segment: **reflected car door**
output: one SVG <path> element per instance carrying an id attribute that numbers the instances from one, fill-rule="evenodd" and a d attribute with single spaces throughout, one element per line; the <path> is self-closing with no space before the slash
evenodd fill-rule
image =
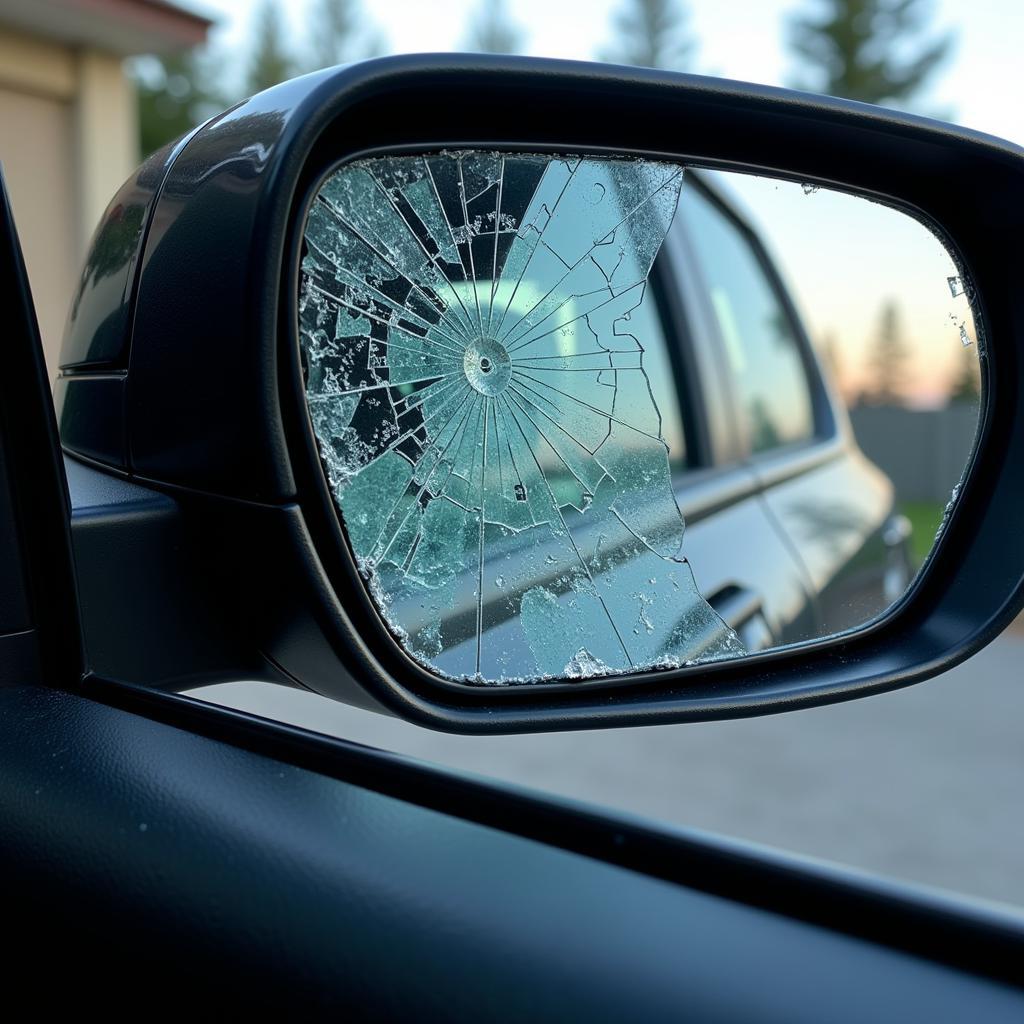
<path id="1" fill-rule="evenodd" d="M 686 461 L 673 464 L 673 483 L 687 524 L 683 548 L 704 597 L 737 632 L 748 650 L 757 650 L 804 637 L 813 630 L 817 619 L 804 571 L 776 526 L 759 492 L 757 476 L 741 462 L 742 434 L 736 429 L 731 393 L 719 355 L 720 339 L 702 292 L 703 288 L 680 217 L 675 220 L 650 281 L 658 302 L 643 304 L 648 311 L 656 310 L 661 324 L 646 325 L 645 336 L 654 339 L 663 331 L 671 358 L 686 437 Z"/>
<path id="2" fill-rule="evenodd" d="M 723 405 L 733 408 L 739 456 L 750 466 L 768 515 L 799 567 L 811 593 L 817 620 L 807 619 L 804 637 L 796 629 L 790 639 L 810 638 L 856 626 L 884 610 L 898 594 L 890 594 L 890 553 L 883 538 L 894 508 L 892 483 L 861 454 L 853 437 L 844 407 L 828 387 L 792 301 L 763 242 L 728 202 L 695 175 L 678 216 L 701 281 L 701 298 L 719 341 L 718 350 L 730 397 Z"/>

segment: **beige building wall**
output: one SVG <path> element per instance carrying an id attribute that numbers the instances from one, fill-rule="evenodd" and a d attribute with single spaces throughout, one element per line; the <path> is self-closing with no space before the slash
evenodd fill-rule
<path id="1" fill-rule="evenodd" d="M 0 155 L 25 256 L 51 378 L 55 375 L 66 314 L 89 239 L 109 199 L 138 163 L 134 86 L 123 74 L 121 57 L 87 49 L 71 48 L 0 28 Z"/>

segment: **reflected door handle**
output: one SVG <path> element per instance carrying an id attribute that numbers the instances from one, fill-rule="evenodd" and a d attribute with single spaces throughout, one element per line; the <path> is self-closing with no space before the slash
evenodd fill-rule
<path id="1" fill-rule="evenodd" d="M 728 584 L 718 590 L 706 600 L 716 612 L 734 631 L 755 616 L 763 613 L 763 603 L 760 594 L 751 589 L 734 584 Z"/>
<path id="2" fill-rule="evenodd" d="M 717 591 L 706 600 L 719 616 L 741 639 L 748 651 L 760 650 L 773 645 L 775 640 L 764 614 L 762 597 L 757 591 L 735 584 L 728 584 Z"/>

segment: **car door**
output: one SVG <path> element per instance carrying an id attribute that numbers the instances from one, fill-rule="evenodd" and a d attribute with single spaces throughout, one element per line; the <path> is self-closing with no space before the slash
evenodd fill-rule
<path id="1" fill-rule="evenodd" d="M 66 685 L 80 677 L 84 667 L 71 555 L 68 500 L 57 430 L 39 333 L 5 184 L 0 175 L 0 286 L 3 290 L 5 318 L 3 371 L 0 375 L 0 685 L 26 682 Z"/>
<path id="2" fill-rule="evenodd" d="M 640 307 L 651 321 L 655 309 L 662 323 L 647 323 L 645 337 L 662 339 L 668 335 L 667 349 L 673 356 L 677 395 L 656 396 L 664 408 L 670 401 L 682 408 L 687 437 L 685 458 L 673 463 L 673 483 L 688 527 L 683 552 L 691 563 L 703 595 L 738 634 L 748 650 L 757 650 L 801 638 L 813 631 L 816 613 L 803 568 L 786 538 L 781 535 L 761 495 L 758 478 L 742 457 L 743 439 L 734 417 L 728 414 L 733 399 L 720 356 L 721 338 L 708 306 L 707 287 L 694 260 L 692 243 L 679 215 L 662 251 L 652 283 L 659 302 Z M 656 368 L 651 380 L 661 378 Z"/>
<path id="3" fill-rule="evenodd" d="M 892 483 L 858 450 L 843 406 L 826 382 L 779 272 L 758 236 L 716 189 L 697 175 L 680 203 L 679 218 L 711 328 L 727 393 L 723 404 L 732 411 L 738 437 L 733 454 L 755 479 L 760 503 L 773 532 L 787 548 L 807 591 L 812 613 L 790 632 L 787 639 L 798 640 L 855 626 L 884 611 L 898 597 L 906 578 L 894 588 L 890 570 L 899 553 L 889 549 L 886 527 L 894 512 Z"/>

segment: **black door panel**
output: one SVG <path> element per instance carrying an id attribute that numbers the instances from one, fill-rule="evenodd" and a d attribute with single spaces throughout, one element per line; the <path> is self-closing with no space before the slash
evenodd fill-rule
<path id="1" fill-rule="evenodd" d="M 682 552 L 690 562 L 700 591 L 721 614 L 723 601 L 735 605 L 735 594 L 741 591 L 758 604 L 753 616 L 764 622 L 773 643 L 783 643 L 802 638 L 814 625 L 814 613 L 804 578 L 789 548 L 772 523 L 755 488 L 751 493 L 706 515 L 688 515 Z M 747 480 L 750 488 L 756 487 L 746 470 L 736 469 L 727 476 Z M 757 636 L 765 640 L 764 631 L 755 628 L 757 622 L 746 630 L 748 642 Z M 689 502 L 686 488 L 677 494 L 685 516 Z M 751 620 L 744 609 L 736 609 L 744 625 Z"/>
<path id="2" fill-rule="evenodd" d="M 888 553 L 881 534 L 893 508 L 893 484 L 854 448 L 821 466 L 765 489 L 764 498 L 776 519 L 791 540 L 809 576 L 816 597 L 820 619 L 817 635 L 836 633 L 862 624 L 885 610 L 891 602 L 884 589 Z"/>
<path id="3" fill-rule="evenodd" d="M 48 954 L 62 953 L 61 984 L 33 991 L 38 1000 L 83 998 L 68 980 L 102 976 L 104 1002 L 133 991 L 177 1009 L 202 996 L 191 1008 L 285 1009 L 292 1018 L 316 1010 L 349 1019 L 426 1020 L 749 1021 L 1012 1020 L 1024 1011 L 1024 996 L 996 983 L 817 926 L 425 807 L 77 696 L 19 687 L 0 690 L 0 748 L 6 752 L 0 779 L 0 869 L 8 887 L 33 895 L 33 905 L 5 915 L 7 933 L 46 928 Z M 518 816 L 574 828 L 628 863 L 642 829 L 479 785 L 480 800 L 492 789 L 499 814 L 512 826 Z M 353 773 L 457 807 L 467 802 L 458 780 L 338 743 Z M 679 836 L 675 870 L 698 870 L 700 839 Z M 946 924 L 949 947 L 964 943 Z M 789 892 L 794 908 L 813 898 Z"/>
<path id="4" fill-rule="evenodd" d="M 83 664 L 69 532 L 69 507 L 61 453 L 35 311 L 5 185 L 0 176 L 0 288 L 3 296 L 4 324 L 0 378 L 0 684 L 7 681 L 43 680 L 72 684 L 82 676 Z"/>

